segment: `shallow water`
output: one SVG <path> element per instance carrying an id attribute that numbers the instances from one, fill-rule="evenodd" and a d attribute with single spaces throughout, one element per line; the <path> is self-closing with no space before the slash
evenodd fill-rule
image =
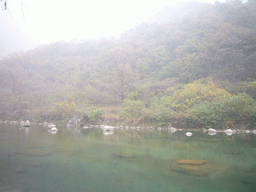
<path id="1" fill-rule="evenodd" d="M 167 131 L 127 130 L 115 129 L 113 134 L 103 135 L 103 130 L 99 128 L 85 129 L 58 127 L 59 131 L 54 135 L 42 127 L 36 126 L 22 129 L 17 125 L 0 124 L 0 191 L 97 191 L 101 192 L 124 191 L 199 192 L 197 191 L 217 192 L 256 191 L 256 134 L 235 134 L 231 136 L 222 133 L 212 136 L 199 131 L 192 131 L 193 137 L 186 137 L 183 131 L 172 133 Z M 181 160 L 189 160 L 184 165 Z"/>

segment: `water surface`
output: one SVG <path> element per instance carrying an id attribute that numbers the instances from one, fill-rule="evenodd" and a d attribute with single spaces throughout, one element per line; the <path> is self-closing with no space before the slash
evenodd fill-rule
<path id="1" fill-rule="evenodd" d="M 186 131 L 179 131 L 172 133 L 165 130 L 161 131 L 155 130 L 151 131 L 144 129 L 137 130 L 115 129 L 113 134 L 109 132 L 105 136 L 102 129 L 98 128 L 87 129 L 70 127 L 58 126 L 59 132 L 52 134 L 42 127 L 33 125 L 29 128 L 22 128 L 17 125 L 0 124 L 0 191 L 97 191 L 101 192 L 123 191 L 196 192 L 200 191 L 215 192 L 256 191 L 256 134 L 235 134 L 228 136 L 222 132 L 212 136 L 199 131 L 192 131 L 193 137 L 185 137 Z"/>

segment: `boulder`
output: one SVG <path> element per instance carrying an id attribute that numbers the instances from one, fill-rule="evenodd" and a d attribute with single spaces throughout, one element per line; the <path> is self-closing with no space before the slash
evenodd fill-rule
<path id="1" fill-rule="evenodd" d="M 77 115 L 73 117 L 72 117 L 67 124 L 67 126 L 74 126 L 83 127 L 85 123 L 86 124 L 87 123 L 86 120 L 83 115 Z"/>
<path id="2" fill-rule="evenodd" d="M 187 132 L 185 135 L 188 137 L 191 137 L 193 134 L 191 132 Z"/>
<path id="3" fill-rule="evenodd" d="M 210 128 L 208 130 L 209 133 L 216 133 L 218 131 L 216 129 Z"/>

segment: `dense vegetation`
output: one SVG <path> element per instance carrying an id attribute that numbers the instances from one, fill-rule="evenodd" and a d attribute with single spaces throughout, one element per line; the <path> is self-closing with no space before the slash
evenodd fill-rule
<path id="1" fill-rule="evenodd" d="M 172 124 L 179 127 L 231 127 L 235 125 L 244 126 L 255 126 L 256 120 L 256 66 L 256 0 L 250 0 L 243 5 L 239 0 L 222 3 L 209 4 L 197 2 L 182 3 L 164 10 L 153 18 L 147 23 L 142 24 L 124 33 L 119 38 L 105 38 L 97 40 L 66 42 L 58 42 L 42 46 L 24 53 L 14 53 L 0 61 L 1 92 L 0 101 L 0 119 L 21 119 L 28 118 L 40 121 L 49 120 L 66 120 L 77 114 L 82 114 L 88 119 L 88 123 L 97 123 L 101 121 L 119 124 L 125 123 L 136 124 L 149 123 L 147 124 L 165 125 Z"/>

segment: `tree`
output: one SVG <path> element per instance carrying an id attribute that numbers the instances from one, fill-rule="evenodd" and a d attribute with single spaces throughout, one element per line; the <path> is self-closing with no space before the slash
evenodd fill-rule
<path id="1" fill-rule="evenodd" d="M 201 79 L 203 80 L 198 80 L 188 84 L 184 86 L 184 88 L 177 90 L 171 98 L 173 108 L 178 111 L 184 111 L 189 108 L 193 107 L 194 105 L 202 103 L 205 101 L 217 101 L 223 98 L 223 97 L 227 97 L 231 96 L 231 94 L 224 90 L 219 88 L 215 85 L 211 79 Z"/>
<path id="2" fill-rule="evenodd" d="M 112 60 L 112 66 L 111 64 L 112 70 L 112 82 L 114 93 L 116 93 L 121 99 L 123 101 L 128 93 L 132 90 L 136 78 L 136 74 L 132 68 L 128 57 L 128 53 L 123 50 L 122 50 L 114 53 Z"/>

